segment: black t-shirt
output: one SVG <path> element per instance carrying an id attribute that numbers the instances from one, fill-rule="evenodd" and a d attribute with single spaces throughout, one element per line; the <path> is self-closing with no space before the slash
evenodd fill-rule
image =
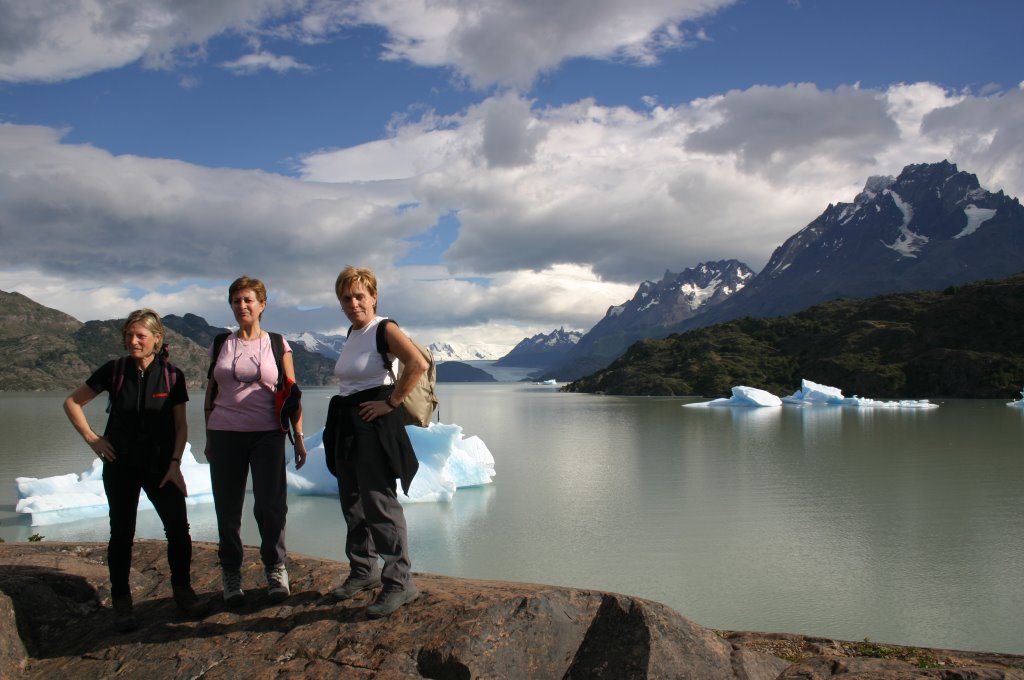
<path id="1" fill-rule="evenodd" d="M 108 410 L 109 416 L 103 436 L 113 445 L 118 461 L 155 472 L 166 470 L 174 448 L 175 434 L 173 407 L 189 401 L 183 372 L 159 356 L 141 373 L 132 358 L 113 360 L 100 367 L 85 382 L 96 394 L 107 390 L 112 395 Z M 115 389 L 119 361 L 123 361 L 123 378 L 119 389 Z"/>

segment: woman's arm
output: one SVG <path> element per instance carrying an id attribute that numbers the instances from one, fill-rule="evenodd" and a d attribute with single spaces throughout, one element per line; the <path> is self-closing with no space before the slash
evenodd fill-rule
<path id="1" fill-rule="evenodd" d="M 65 399 L 63 406 L 65 412 L 70 422 L 98 457 L 106 461 L 113 461 L 116 457 L 113 447 L 105 438 L 96 434 L 89 424 L 82 407 L 96 397 L 97 393 L 86 384 L 82 384 Z"/>
<path id="2" fill-rule="evenodd" d="M 173 452 L 167 472 L 159 485 L 161 487 L 168 482 L 175 484 L 181 491 L 184 496 L 188 495 L 185 481 L 181 471 L 181 460 L 188 435 L 186 411 L 186 406 L 183 401 L 172 408 L 175 431 L 175 439 Z"/>
<path id="3" fill-rule="evenodd" d="M 291 427 L 295 435 L 294 449 L 295 451 L 295 463 L 296 469 L 300 469 L 306 462 L 307 454 L 304 442 L 302 405 L 301 407 L 301 399 L 295 413 L 290 416 Z M 295 381 L 294 361 L 292 352 L 286 352 L 282 358 L 282 364 L 287 378 Z"/>
<path id="4" fill-rule="evenodd" d="M 416 384 L 429 367 L 428 363 L 415 345 L 395 323 L 388 323 L 385 328 L 388 349 L 390 353 L 397 357 L 403 365 L 403 369 L 388 401 L 371 401 L 360 404 L 360 417 L 367 421 L 371 421 L 396 409 L 412 391 Z"/>

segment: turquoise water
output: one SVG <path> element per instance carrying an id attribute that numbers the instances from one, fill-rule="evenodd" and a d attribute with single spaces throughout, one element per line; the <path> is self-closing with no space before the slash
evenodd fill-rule
<path id="1" fill-rule="evenodd" d="M 706 627 L 815 634 L 859 640 L 1024 653 L 1024 410 L 1006 407 L 1004 401 L 950 400 L 928 411 L 862 411 L 828 407 L 746 410 L 681 408 L 685 399 L 608 397 L 559 393 L 547 385 L 501 384 L 441 384 L 442 418 L 485 440 L 497 463 L 494 485 L 458 491 L 452 503 L 406 505 L 414 570 L 466 577 L 526 581 L 609 590 L 659 600 Z M 34 528 L 14 512 L 14 476 L 43 476 L 85 470 L 93 458 L 59 410 L 63 394 L 4 394 L 0 404 L 0 538 L 19 541 L 38 531 L 49 540 L 106 540 L 106 519 Z M 343 559 L 342 526 L 336 498 L 290 498 L 288 543 L 291 551 Z M 321 427 L 331 389 L 310 389 L 304 399 L 308 434 Z M 190 508 L 194 539 L 215 540 L 212 505 Z M 161 538 L 162 532 L 153 512 L 140 513 L 139 535 Z M 190 404 L 190 423 L 201 424 L 198 401 Z M 247 514 L 246 541 L 257 542 L 254 524 Z M 93 423 L 102 424 L 102 405 L 90 405 Z M 198 452 L 203 447 L 201 430 L 189 438 Z"/>

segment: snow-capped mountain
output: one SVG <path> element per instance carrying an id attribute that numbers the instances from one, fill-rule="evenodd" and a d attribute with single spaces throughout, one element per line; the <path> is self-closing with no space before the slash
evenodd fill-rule
<path id="1" fill-rule="evenodd" d="M 317 353 L 331 360 L 337 360 L 346 338 L 342 335 L 326 335 L 310 332 L 288 334 L 284 335 L 290 344 L 295 343 L 299 344 L 307 350 L 313 352 Z"/>
<path id="2" fill-rule="evenodd" d="M 898 177 L 871 177 L 852 203 L 829 205 L 822 214 L 776 249 L 765 267 L 740 294 L 698 318 L 679 323 L 678 331 L 745 316 L 772 316 L 793 313 L 812 305 L 838 298 L 862 298 L 890 292 L 934 290 L 982 279 L 1007 277 L 1024 269 L 1024 209 L 1017 199 L 981 188 L 976 177 L 946 162 L 906 166 Z"/>
<path id="3" fill-rule="evenodd" d="M 509 352 L 495 363 L 496 366 L 507 367 L 545 368 L 557 365 L 564 361 L 569 350 L 577 344 L 583 335 L 578 331 L 566 331 L 564 327 L 547 334 L 537 334 L 530 338 L 525 338 L 521 341 Z"/>
<path id="4" fill-rule="evenodd" d="M 432 352 L 435 362 L 452 361 L 483 360 L 495 360 L 505 355 L 509 350 L 508 345 L 500 345 L 481 343 L 468 344 L 462 343 L 431 343 L 427 348 Z"/>
<path id="5" fill-rule="evenodd" d="M 640 338 L 667 335 L 671 328 L 683 321 L 703 313 L 709 308 L 720 304 L 744 288 L 754 278 L 754 272 L 746 265 L 735 259 L 704 263 L 677 273 L 666 271 L 660 282 L 646 281 L 641 284 L 633 298 L 621 305 L 610 307 L 604 318 L 591 329 L 569 353 L 570 357 L 592 356 L 615 357 Z"/>

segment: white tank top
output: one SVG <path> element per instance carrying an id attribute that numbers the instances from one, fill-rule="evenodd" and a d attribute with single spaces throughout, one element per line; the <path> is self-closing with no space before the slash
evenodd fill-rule
<path id="1" fill-rule="evenodd" d="M 367 389 L 392 384 L 393 381 L 376 347 L 376 333 L 379 322 L 385 318 L 377 316 L 362 329 L 353 329 L 346 340 L 335 366 L 335 373 L 339 382 L 339 394 L 346 396 Z M 392 364 L 392 371 L 397 375 L 397 360 L 389 354 Z"/>

